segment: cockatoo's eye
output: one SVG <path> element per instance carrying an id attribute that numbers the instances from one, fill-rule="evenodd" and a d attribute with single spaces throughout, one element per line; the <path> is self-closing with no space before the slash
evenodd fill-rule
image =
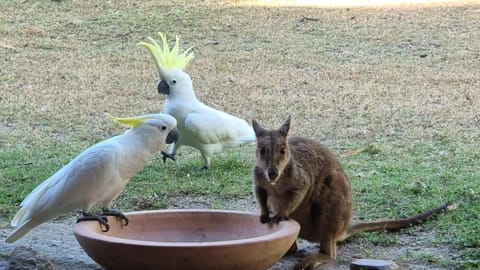
<path id="1" fill-rule="evenodd" d="M 178 82 L 176 80 L 172 80 L 171 83 L 171 85 L 174 85 Z"/>
<path id="2" fill-rule="evenodd" d="M 164 131 L 167 129 L 167 126 L 161 126 L 161 130 Z"/>

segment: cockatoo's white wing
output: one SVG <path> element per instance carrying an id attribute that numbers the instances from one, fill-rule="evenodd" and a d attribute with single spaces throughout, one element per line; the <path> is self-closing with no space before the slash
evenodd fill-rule
<path id="1" fill-rule="evenodd" d="M 68 172 L 70 167 L 71 161 L 59 170 L 53 175 L 39 185 L 29 194 L 27 196 L 22 202 L 19 206 L 23 206 L 27 205 L 33 201 L 37 200 L 37 198 L 41 196 L 53 186 L 63 179 Z M 12 226 L 16 226 L 14 225 L 12 224 Z"/>
<path id="2" fill-rule="evenodd" d="M 53 175 L 39 185 L 24 199 L 20 205 L 22 208 L 17 213 L 14 217 L 11 222 L 11 226 L 16 226 L 20 223 L 24 222 L 24 221 L 30 217 L 27 214 L 31 208 L 28 206 L 38 200 L 38 198 L 44 196 L 44 194 L 60 181 L 66 177 L 64 176 L 68 173 L 70 163 L 63 167 Z"/>
<path id="3" fill-rule="evenodd" d="M 251 126 L 244 120 L 214 109 L 208 108 L 210 110 L 205 110 L 202 112 L 195 112 L 188 114 L 185 120 L 185 129 L 189 131 L 189 133 L 196 134 L 197 136 L 198 143 L 205 144 L 215 144 L 222 143 L 228 146 L 236 146 L 248 142 L 255 141 L 255 135 Z"/>
<path id="4" fill-rule="evenodd" d="M 38 186 L 25 198 L 21 204 L 21 208 L 12 220 L 11 225 L 17 228 L 6 240 L 6 242 L 13 242 L 40 224 L 56 216 L 76 210 L 88 211 L 90 207 L 110 196 L 112 193 L 121 191 L 124 184 L 120 181 L 116 182 L 114 177 L 118 177 L 118 170 L 112 166 L 116 156 L 116 151 L 114 151 L 110 141 L 105 141 L 86 150 Z"/>

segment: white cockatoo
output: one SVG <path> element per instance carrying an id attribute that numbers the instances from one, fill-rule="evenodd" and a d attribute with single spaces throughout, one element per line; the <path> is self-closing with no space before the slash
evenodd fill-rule
<path id="1" fill-rule="evenodd" d="M 84 215 L 77 220 L 97 220 L 103 225 L 102 230 L 108 231 L 109 227 L 105 216 L 110 215 L 119 217 L 126 226 L 129 220 L 118 210 L 110 209 L 112 201 L 116 199 L 123 190 L 132 175 L 139 171 L 155 153 L 159 152 L 166 143 L 173 143 L 178 137 L 175 118 L 166 114 L 150 114 L 131 118 L 117 118 L 107 115 L 112 121 L 132 127 L 121 135 L 116 136 L 98 143 L 85 150 L 58 171 L 35 188 L 21 203 L 21 208 L 14 217 L 10 224 L 16 229 L 4 240 L 8 243 L 14 242 L 37 226 L 57 216 L 78 210 Z M 101 206 L 103 212 L 99 215 L 87 212 L 95 205 Z"/>
<path id="2" fill-rule="evenodd" d="M 165 33 L 159 33 L 162 41 L 162 47 L 151 37 L 148 38 L 151 43 L 141 42 L 137 44 L 144 47 L 152 54 L 159 72 L 160 78 L 158 85 L 158 93 L 166 95 L 164 107 L 164 113 L 170 114 L 176 118 L 178 124 L 179 140 L 175 143 L 171 145 L 168 153 L 162 153 L 164 156 L 164 162 L 168 158 L 174 159 L 176 152 L 180 146 L 185 145 L 193 147 L 200 151 L 204 159 L 204 166 L 200 168 L 201 170 L 208 169 L 211 164 L 211 158 L 214 153 L 220 152 L 227 147 L 232 147 L 257 140 L 252 127 L 244 120 L 210 107 L 201 102 L 196 98 L 190 76 L 186 73 L 183 70 L 193 57 L 193 53 L 189 49 L 179 55 L 179 38 L 177 35 L 175 46 L 170 50 Z"/>

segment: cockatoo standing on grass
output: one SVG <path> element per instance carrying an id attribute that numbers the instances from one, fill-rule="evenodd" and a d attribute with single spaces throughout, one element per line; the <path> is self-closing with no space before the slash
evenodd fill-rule
<path id="1" fill-rule="evenodd" d="M 112 215 L 121 218 L 126 226 L 129 220 L 119 211 L 110 209 L 112 201 L 116 199 L 123 190 L 132 175 L 139 171 L 153 155 L 161 150 L 166 143 L 173 143 L 178 136 L 176 129 L 176 121 L 172 116 L 164 114 L 151 114 L 130 118 L 117 118 L 107 115 L 112 121 L 132 127 L 123 134 L 95 144 L 80 154 L 49 178 L 36 187 L 21 203 L 21 208 L 14 217 L 10 224 L 16 228 L 4 241 L 10 243 L 17 240 L 35 227 L 55 217 L 72 211 L 81 210 L 83 215 L 79 220 L 98 220 L 104 227 L 107 232 L 109 228 L 105 215 Z M 87 212 L 98 203 L 102 207 L 101 215 L 91 214 Z"/>
<path id="2" fill-rule="evenodd" d="M 191 78 L 183 70 L 189 62 L 194 56 L 189 49 L 179 55 L 179 38 L 177 35 L 175 44 L 171 51 L 168 45 L 166 35 L 159 32 L 162 42 L 162 47 L 151 37 L 148 38 L 151 43 L 141 42 L 138 45 L 145 47 L 152 55 L 156 63 L 159 73 L 161 79 L 158 84 L 158 93 L 166 95 L 164 108 L 164 112 L 175 117 L 178 124 L 179 136 L 179 140 L 171 146 L 168 153 L 162 153 L 164 156 L 164 162 L 168 158 L 174 159 L 175 154 L 180 146 L 185 145 L 193 147 L 200 151 L 204 159 L 204 166 L 200 168 L 201 170 L 208 169 L 211 164 L 211 158 L 214 153 L 221 152 L 224 148 L 237 146 L 248 142 L 252 142 L 256 140 L 255 134 L 251 126 L 244 120 L 210 107 L 197 100 L 194 92 Z"/>

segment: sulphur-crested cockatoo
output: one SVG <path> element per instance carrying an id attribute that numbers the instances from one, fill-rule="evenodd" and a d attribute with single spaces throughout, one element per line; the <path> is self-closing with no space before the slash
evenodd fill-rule
<path id="1" fill-rule="evenodd" d="M 162 42 L 162 47 L 151 37 L 148 38 L 151 43 L 144 42 L 140 42 L 139 45 L 144 47 L 150 52 L 154 59 L 161 79 L 158 84 L 158 93 L 166 95 L 164 107 L 164 112 L 175 117 L 178 123 L 179 139 L 177 142 L 171 145 L 168 153 L 163 153 L 165 162 L 167 157 L 173 159 L 179 147 L 183 145 L 194 147 L 200 151 L 204 159 L 204 166 L 200 168 L 201 170 L 208 169 L 211 164 L 211 157 L 214 153 L 221 152 L 224 148 L 236 146 L 249 142 L 256 141 L 255 134 L 251 126 L 244 120 L 210 107 L 196 99 L 191 78 L 183 70 L 191 59 L 193 59 L 193 54 L 189 49 L 181 54 L 179 54 L 179 38 L 177 35 L 175 46 L 171 49 L 169 48 L 165 34 L 159 32 Z"/>
<path id="2" fill-rule="evenodd" d="M 166 143 L 173 143 L 178 136 L 176 129 L 176 121 L 172 116 L 165 114 L 152 114 L 129 118 L 117 118 L 107 115 L 112 121 L 132 127 L 122 134 L 98 143 L 85 150 L 58 171 L 35 188 L 21 203 L 21 208 L 16 214 L 10 224 L 15 227 L 14 231 L 6 238 L 5 242 L 10 243 L 15 241 L 37 226 L 57 216 L 74 211 L 80 210 L 83 215 L 79 220 L 97 220 L 102 224 L 102 230 L 107 231 L 109 227 L 105 215 L 112 215 L 121 218 L 125 225 L 129 223 L 127 218 L 119 211 L 110 209 L 112 201 L 116 199 L 123 190 L 130 177 L 141 169 L 152 156 L 161 150 Z M 95 205 L 100 205 L 103 211 L 99 216 L 88 212 Z"/>

